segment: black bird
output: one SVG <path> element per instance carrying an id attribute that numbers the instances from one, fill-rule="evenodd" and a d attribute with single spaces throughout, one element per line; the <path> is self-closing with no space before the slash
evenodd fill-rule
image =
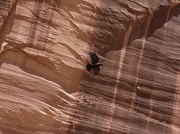
<path id="1" fill-rule="evenodd" d="M 99 63 L 99 60 L 96 54 L 97 53 L 91 52 L 89 54 L 91 58 L 91 64 L 87 64 L 86 67 L 87 70 L 90 71 L 93 69 L 94 73 L 95 74 L 99 74 L 101 64 L 102 65 L 104 64 Z"/>

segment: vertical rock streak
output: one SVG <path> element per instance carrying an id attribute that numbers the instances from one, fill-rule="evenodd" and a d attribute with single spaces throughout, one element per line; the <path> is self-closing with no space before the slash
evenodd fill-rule
<path id="1" fill-rule="evenodd" d="M 148 118 L 147 121 L 147 131 L 149 130 L 149 126 L 150 118 L 152 118 L 151 115 L 152 117 L 153 107 L 156 107 L 156 105 L 159 105 L 154 101 L 155 99 L 156 98 L 152 95 L 156 94 L 154 92 L 156 91 L 152 91 L 150 98 L 150 106 L 149 110 L 150 108 L 149 114 L 147 118 Z M 157 66 L 159 67 L 157 69 L 158 73 L 156 77 L 157 80 L 162 81 L 162 79 L 163 79 L 161 74 L 163 73 L 161 69 L 162 67 L 163 69 L 163 65 L 162 62 L 158 62 Z M 164 41 L 164 40 L 166 37 L 166 33 L 168 20 L 169 18 L 169 14 L 171 10 L 171 8 L 174 6 L 170 6 L 170 8 L 168 10 L 165 25 L 164 23 L 165 30 L 164 28 L 164 33 L 162 34 L 163 38 L 163 41 Z M 161 47 L 159 50 L 160 53 L 164 53 L 164 49 L 166 48 Z M 165 42 L 163 42 L 161 43 L 163 44 Z M 159 84 L 157 83 L 156 83 L 157 85 Z M 164 56 L 163 58 L 165 58 Z"/>
<path id="2" fill-rule="evenodd" d="M 112 99 L 110 107 L 111 107 L 110 113 L 112 114 L 110 114 L 111 116 L 107 127 L 107 130 L 110 131 L 111 125 L 113 120 L 113 116 L 115 111 L 115 105 L 116 105 L 115 103 L 117 95 L 118 89 L 118 85 L 120 80 L 122 67 L 123 67 L 124 56 L 125 56 L 127 44 L 129 40 L 130 35 L 131 35 L 132 30 L 132 26 L 130 23 L 127 31 L 128 32 L 126 32 L 122 47 L 122 48 L 119 59 L 119 63 L 117 72 L 117 76 L 116 79 L 117 77 L 115 84 L 115 86 Z"/>

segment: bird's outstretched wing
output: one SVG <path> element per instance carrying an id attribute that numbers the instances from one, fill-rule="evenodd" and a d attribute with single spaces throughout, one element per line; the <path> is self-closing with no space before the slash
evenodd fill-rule
<path id="1" fill-rule="evenodd" d="M 97 55 L 93 52 L 88 53 L 90 54 L 92 64 L 97 64 L 99 61 L 98 57 L 97 56 Z"/>

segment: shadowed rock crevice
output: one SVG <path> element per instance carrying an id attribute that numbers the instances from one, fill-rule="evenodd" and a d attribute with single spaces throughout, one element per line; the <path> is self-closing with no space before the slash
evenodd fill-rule
<path id="1" fill-rule="evenodd" d="M 166 23 L 169 23 L 167 22 L 173 18 L 171 17 L 177 17 L 180 13 L 180 4 L 176 5 L 171 8 L 172 7 L 162 7 L 162 11 L 161 9 L 157 14 L 155 11 L 154 16 L 151 22 L 150 29 L 148 33 L 148 37 L 152 36 L 153 33 L 158 29 L 164 26 L 163 25 L 165 26 Z M 170 13 L 168 17 L 168 11 L 170 8 Z"/>

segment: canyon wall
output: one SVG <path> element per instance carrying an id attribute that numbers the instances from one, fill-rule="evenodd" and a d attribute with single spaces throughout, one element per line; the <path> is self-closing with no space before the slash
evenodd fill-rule
<path id="1" fill-rule="evenodd" d="M 0 133 L 3 134 L 161 134 L 180 134 L 180 0 L 1 0 L 0 3 Z M 99 75 L 95 75 L 91 72 L 86 71 L 86 64 L 91 62 L 88 53 L 92 51 L 96 52 L 99 58 L 99 62 L 103 63 Z"/>

